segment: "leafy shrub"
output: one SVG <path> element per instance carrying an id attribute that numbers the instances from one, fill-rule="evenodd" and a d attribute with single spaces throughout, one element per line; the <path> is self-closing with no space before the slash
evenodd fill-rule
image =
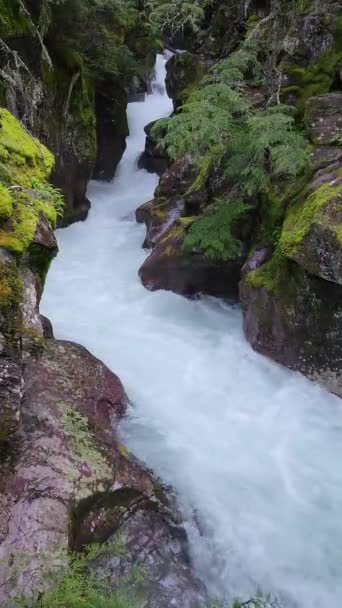
<path id="1" fill-rule="evenodd" d="M 207 214 L 194 222 L 184 240 L 183 247 L 184 251 L 189 253 L 194 250 L 198 249 L 206 255 L 209 259 L 229 261 L 237 259 L 241 254 L 241 241 L 233 235 L 234 225 L 238 219 L 250 209 L 249 206 L 239 201 L 225 201 L 217 199 Z"/>

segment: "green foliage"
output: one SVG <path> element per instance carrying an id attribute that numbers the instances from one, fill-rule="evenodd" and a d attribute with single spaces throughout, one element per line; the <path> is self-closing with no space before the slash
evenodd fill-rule
<path id="1" fill-rule="evenodd" d="M 151 53 L 157 46 L 145 12 L 140 10 L 140 3 L 136 0 L 67 0 L 54 6 L 52 25 L 48 36 L 49 45 L 58 50 L 67 48 L 74 53 L 76 52 L 95 80 L 119 77 L 125 81 L 135 74 L 140 74 L 146 69 L 144 65 L 145 56 L 139 57 L 142 39 L 146 41 L 145 47 L 149 48 Z M 144 60 L 139 63 L 138 59 Z"/>
<path id="2" fill-rule="evenodd" d="M 203 80 L 204 87 L 208 83 L 223 83 L 235 89 L 240 91 L 245 88 L 245 81 L 248 76 L 250 82 L 255 82 L 262 78 L 262 67 L 258 58 L 259 45 L 258 41 L 252 41 L 246 40 L 239 50 L 231 54 L 226 58 L 220 61 L 212 67 L 208 74 Z"/>
<path id="3" fill-rule="evenodd" d="M 152 23 L 158 32 L 166 32 L 170 35 L 173 36 L 179 32 L 184 32 L 184 30 L 189 30 L 194 33 L 198 32 L 205 18 L 205 12 L 208 7 L 213 4 L 213 0 L 150 0 L 147 4 L 151 12 L 150 17 Z"/>
<path id="4" fill-rule="evenodd" d="M 159 121 L 153 128 L 152 135 L 159 140 L 171 158 L 175 159 L 189 153 L 197 164 L 201 178 L 197 180 L 203 185 L 203 175 L 208 173 L 214 163 L 223 162 L 227 175 L 237 181 L 249 196 L 270 190 L 272 181 L 280 177 L 298 176 L 309 164 L 309 157 L 306 140 L 300 131 L 296 128 L 292 110 L 286 106 L 269 107 L 264 110 L 254 109 L 242 95 L 246 76 L 253 80 L 260 78 L 260 66 L 257 59 L 257 46 L 252 42 L 247 41 L 237 52 L 216 64 L 202 81 L 200 88 L 191 94 L 176 116 Z"/>
<path id="5" fill-rule="evenodd" d="M 216 199 L 215 203 L 210 207 L 206 215 L 195 221 L 191 226 L 184 240 L 183 245 L 184 251 L 188 253 L 198 249 L 202 252 L 209 258 L 213 260 L 218 260 L 231 261 L 239 258 L 241 254 L 241 241 L 233 235 L 234 227 L 237 220 L 251 208 L 240 201 L 227 201 Z"/>
<path id="6" fill-rule="evenodd" d="M 129 583 L 136 580 L 141 575 L 133 571 L 117 591 L 111 591 L 106 580 L 91 574 L 89 570 L 89 564 L 108 550 L 117 555 L 116 546 L 106 542 L 104 545 L 93 545 L 89 547 L 81 554 L 74 554 L 67 572 L 61 577 L 56 577 L 51 591 L 44 593 L 40 599 L 32 607 L 32 603 L 28 604 L 24 601 L 18 600 L 17 606 L 23 608 L 142 608 L 142 603 L 128 591 Z"/>

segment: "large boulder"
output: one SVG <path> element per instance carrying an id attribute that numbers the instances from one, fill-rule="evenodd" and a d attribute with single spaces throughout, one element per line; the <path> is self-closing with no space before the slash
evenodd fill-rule
<path id="1" fill-rule="evenodd" d="M 75 344 L 48 339 L 41 356 L 27 358 L 25 373 L 21 424 L 9 453 L 0 462 L 1 479 L 0 512 L 0 603 L 7 606 L 14 597 L 23 596 L 27 597 L 36 596 L 50 584 L 54 573 L 67 565 L 67 549 L 80 549 L 86 544 L 107 540 L 123 526 L 123 531 L 128 533 L 127 563 L 133 563 L 136 555 L 144 559 L 144 540 L 150 542 L 151 552 L 149 559 L 151 570 L 150 584 L 156 597 L 154 606 L 164 608 L 164 596 L 157 591 L 170 583 L 170 593 L 174 590 L 178 599 L 174 606 L 182 607 L 182 593 L 194 598 L 205 597 L 203 589 L 193 576 L 189 562 L 186 538 L 179 519 L 167 506 L 167 496 L 153 476 L 120 444 L 117 434 L 118 422 L 125 412 L 127 399 L 121 382 L 108 368 L 83 348 Z M 107 568 L 114 556 L 109 554 Z M 176 551 L 181 539 L 181 550 Z M 136 524 L 142 521 L 142 529 Z"/>
<path id="2" fill-rule="evenodd" d="M 162 289 L 171 291 L 186 296 L 194 296 L 201 293 L 221 297 L 227 297 L 233 301 L 237 301 L 238 291 L 238 285 L 242 263 L 241 260 L 230 262 L 213 262 L 205 256 L 199 253 L 188 254 L 183 252 L 183 244 L 187 222 L 187 218 L 176 220 L 156 244 L 152 252 L 138 271 L 144 286 L 151 291 Z"/>
<path id="3" fill-rule="evenodd" d="M 157 121 L 154 121 L 145 126 L 146 139 L 144 152 L 141 155 L 138 160 L 138 167 L 146 170 L 151 173 L 156 173 L 159 175 L 163 174 L 171 164 L 170 160 L 167 154 L 160 145 L 160 137 L 155 135 L 153 128 Z"/>
<path id="4" fill-rule="evenodd" d="M 294 370 L 301 372 L 310 378 L 322 384 L 332 392 L 342 397 L 342 286 L 334 283 L 310 276 L 297 264 L 278 255 L 255 270 L 246 274 L 240 285 L 240 295 L 244 316 L 243 324 L 246 337 L 255 350 Z"/>

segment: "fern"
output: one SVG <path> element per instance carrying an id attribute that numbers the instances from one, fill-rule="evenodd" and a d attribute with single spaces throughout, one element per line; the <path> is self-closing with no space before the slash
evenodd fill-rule
<path id="1" fill-rule="evenodd" d="M 235 178 L 250 196 L 259 192 L 267 192 L 270 188 L 272 179 L 280 176 L 287 177 L 299 175 L 310 163 L 310 159 L 307 149 L 307 142 L 305 138 L 295 127 L 294 119 L 288 112 L 286 107 L 279 106 L 264 111 L 260 111 L 248 117 L 244 130 L 240 134 L 238 145 L 228 160 L 226 171 L 227 176 Z"/>
<path id="2" fill-rule="evenodd" d="M 183 242 L 183 249 L 185 253 L 189 253 L 195 250 L 199 250 L 207 257 L 212 260 L 217 260 L 230 261 L 238 259 L 241 254 L 241 241 L 233 235 L 234 226 L 237 220 L 251 208 L 240 201 L 226 201 L 217 199 L 211 207 L 207 215 L 197 220 L 192 224 L 190 229 Z"/>

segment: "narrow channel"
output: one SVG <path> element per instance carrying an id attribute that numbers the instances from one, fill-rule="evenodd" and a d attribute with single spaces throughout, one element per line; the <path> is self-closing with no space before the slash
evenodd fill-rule
<path id="1" fill-rule="evenodd" d="M 152 197 L 159 178 L 137 168 L 137 158 L 144 148 L 144 126 L 153 120 L 170 114 L 173 105 L 161 88 L 165 78 L 165 59 L 158 55 L 154 90 L 144 103 L 130 103 L 128 113 L 130 132 L 127 149 L 113 183 L 92 182 L 88 190 L 92 206 L 88 220 L 57 232 L 60 253 L 49 272 L 41 309 L 53 322 L 56 337 L 81 343 L 119 375 L 133 404 L 121 431 L 128 446 L 164 480 L 174 486 L 185 514 L 189 513 L 188 528 L 195 567 L 213 595 L 246 598 L 258 588 L 275 593 L 286 607 L 313 608 L 342 608 L 342 542 L 341 531 L 342 495 L 341 473 L 342 453 L 342 408 L 341 401 L 305 379 L 278 366 L 253 352 L 243 337 L 240 310 L 215 299 L 188 300 L 169 292 L 150 293 L 139 283 L 138 270 L 146 255 L 141 246 L 145 230 L 134 222 L 134 210 Z M 191 524 L 193 511 L 199 526 Z"/>

